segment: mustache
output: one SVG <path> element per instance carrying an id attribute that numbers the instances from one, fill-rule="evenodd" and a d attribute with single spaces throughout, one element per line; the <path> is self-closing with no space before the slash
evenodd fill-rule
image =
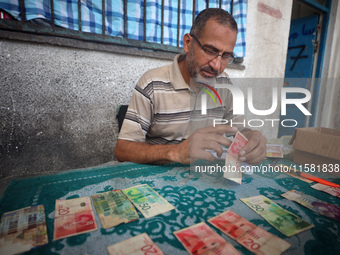
<path id="1" fill-rule="evenodd" d="M 205 66 L 207 67 L 203 67 L 202 66 L 201 71 L 205 71 L 213 73 L 216 75 L 220 74 L 219 73 L 218 71 L 209 66 Z"/>

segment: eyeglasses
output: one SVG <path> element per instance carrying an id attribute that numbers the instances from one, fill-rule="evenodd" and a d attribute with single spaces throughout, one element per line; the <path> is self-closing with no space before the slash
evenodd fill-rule
<path id="1" fill-rule="evenodd" d="M 189 35 L 192 36 L 194 38 L 200 47 L 206 54 L 209 58 L 212 58 L 209 60 L 212 60 L 218 57 L 219 56 L 221 56 L 221 61 L 228 65 L 232 63 L 233 62 L 235 58 L 234 59 L 233 53 L 225 52 L 223 54 L 219 54 L 219 52 L 209 49 L 206 48 L 202 46 L 202 45 L 196 37 L 195 35 Z"/>

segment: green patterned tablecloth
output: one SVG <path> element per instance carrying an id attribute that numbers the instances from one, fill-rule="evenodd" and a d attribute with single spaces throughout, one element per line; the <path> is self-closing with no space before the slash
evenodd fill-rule
<path id="1" fill-rule="evenodd" d="M 44 176 L 12 181 L 6 190 L 0 201 L 0 214 L 32 205 L 45 204 L 49 244 L 24 254 L 90 254 L 107 254 L 106 247 L 136 235 L 146 232 L 157 245 L 163 250 L 164 254 L 178 255 L 187 253 L 172 232 L 209 219 L 226 210 L 231 210 L 273 234 L 283 238 L 292 245 L 284 254 L 340 254 L 340 222 L 321 216 L 298 204 L 281 197 L 282 193 L 294 189 L 334 204 L 340 205 L 340 199 L 310 188 L 311 185 L 282 173 L 272 173 L 244 175 L 242 185 L 237 184 L 222 177 L 223 173 L 193 173 L 188 166 L 177 164 L 172 164 L 160 166 L 125 163 L 120 165 L 74 170 L 54 175 Z M 172 204 L 176 209 L 146 220 L 140 213 L 140 219 L 134 222 L 107 229 L 102 228 L 97 214 L 98 231 L 88 233 L 52 242 L 53 237 L 55 200 L 81 197 L 116 189 L 123 189 L 146 183 Z M 257 195 L 264 195 L 285 209 L 290 211 L 315 225 L 315 227 L 292 237 L 287 238 L 238 199 Z M 239 251 L 244 254 L 251 253 L 236 242 L 212 227 L 216 232 L 220 234 Z M 339 183 L 339 179 L 334 178 L 329 180 Z M 271 160 L 266 160 L 263 164 L 270 164 Z"/>

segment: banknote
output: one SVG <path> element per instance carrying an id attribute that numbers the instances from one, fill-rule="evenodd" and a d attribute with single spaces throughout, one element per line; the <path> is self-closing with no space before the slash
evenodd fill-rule
<path id="1" fill-rule="evenodd" d="M 322 191 L 336 197 L 339 197 L 340 199 L 340 188 L 336 187 L 330 187 L 330 186 L 319 183 L 312 185 L 311 187 L 317 190 Z"/>
<path id="2" fill-rule="evenodd" d="M 201 222 L 192 226 L 173 232 L 176 237 L 191 255 L 198 255 L 202 254 L 207 255 L 214 254 L 218 255 L 222 254 L 225 255 L 236 254 L 240 254 L 232 245 L 215 232 L 205 223 Z"/>
<path id="3" fill-rule="evenodd" d="M 146 219 L 169 211 L 176 208 L 166 200 L 150 187 L 146 184 L 143 184 L 123 190 L 124 194 L 127 196 L 143 215 Z"/>
<path id="4" fill-rule="evenodd" d="M 286 174 L 303 181 L 308 183 L 312 183 L 313 181 L 303 177 L 300 175 L 301 173 L 300 171 L 285 165 L 281 164 L 277 165 L 280 167 L 280 171 Z"/>
<path id="5" fill-rule="evenodd" d="M 267 148 L 266 153 L 266 157 L 279 158 L 283 158 L 283 145 L 273 144 L 267 144 L 266 146 Z"/>
<path id="6" fill-rule="evenodd" d="M 287 242 L 280 238 L 275 236 L 261 228 L 253 224 L 244 218 L 231 211 L 226 211 L 208 220 L 208 222 L 236 241 L 242 245 L 250 251 L 256 254 L 271 255 L 276 255 L 280 254 L 289 248 L 291 245 Z"/>
<path id="7" fill-rule="evenodd" d="M 228 153 L 232 155 L 234 158 L 238 159 L 239 157 L 239 155 L 238 155 L 243 146 L 245 146 L 246 145 L 248 141 L 247 138 L 238 131 L 236 134 L 234 141 L 233 141 L 228 150 Z"/>
<path id="8" fill-rule="evenodd" d="M 98 194 L 92 195 L 92 199 L 96 210 L 102 225 L 104 229 L 110 228 L 118 225 L 122 223 L 126 223 L 140 219 L 134 207 L 121 190 L 114 190 Z"/>
<path id="9" fill-rule="evenodd" d="M 133 221 L 140 219 L 139 218 L 138 214 L 128 198 L 124 194 L 121 190 L 114 190 L 94 195 L 92 195 L 92 199 L 102 226 L 106 229 L 116 226 L 122 223 L 127 223 Z"/>
<path id="10" fill-rule="evenodd" d="M 48 240 L 46 224 L 45 217 L 45 210 L 43 205 L 38 205 L 20 209 L 15 211 L 8 212 L 3 214 L 1 218 L 0 231 L 0 255 L 6 255 L 17 254 L 25 252 L 37 247 L 47 244 Z"/>
<path id="11" fill-rule="evenodd" d="M 284 197 L 288 199 L 296 202 L 304 206 L 317 213 L 335 220 L 340 221 L 340 207 L 336 205 L 325 202 L 309 195 L 307 195 L 296 190 L 291 190 L 281 195 Z"/>
<path id="12" fill-rule="evenodd" d="M 55 216 L 54 227 L 54 240 L 89 232 L 92 231 L 97 230 L 97 225 L 92 207 L 91 201 L 90 197 L 83 197 L 67 200 L 56 200 Z"/>
<path id="13" fill-rule="evenodd" d="M 243 202 L 253 210 L 267 221 L 278 230 L 285 235 L 289 237 L 306 230 L 315 226 L 300 218 L 296 215 L 282 208 L 263 195 L 262 195 L 252 197 L 240 199 Z"/>
<path id="14" fill-rule="evenodd" d="M 80 197 L 82 198 L 78 198 L 66 200 L 56 200 L 55 209 L 55 218 L 66 215 L 84 212 L 90 211 L 92 210 L 92 206 L 90 197 Z"/>
<path id="15" fill-rule="evenodd" d="M 225 165 L 226 167 L 224 172 L 223 175 L 224 178 L 229 179 L 240 184 L 242 183 L 242 177 L 241 166 L 241 162 L 231 155 L 232 154 L 227 153 L 226 156 Z"/>
<path id="16" fill-rule="evenodd" d="M 223 175 L 224 178 L 229 179 L 240 184 L 241 184 L 242 180 L 241 163 L 239 160 L 239 153 L 242 147 L 247 144 L 248 140 L 239 132 L 237 132 L 237 133 L 234 140 L 230 146 L 226 155 L 225 163 L 226 169 L 226 170 Z"/>
<path id="17" fill-rule="evenodd" d="M 123 241 L 107 247 L 107 248 L 109 255 L 131 255 L 129 254 L 138 255 L 146 255 L 148 254 L 163 255 L 163 253 L 160 249 L 145 232 L 141 234 Z"/>

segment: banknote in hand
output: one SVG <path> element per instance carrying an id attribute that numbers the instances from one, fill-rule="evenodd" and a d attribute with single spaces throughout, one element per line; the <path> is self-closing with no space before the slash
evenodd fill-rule
<path id="1" fill-rule="evenodd" d="M 234 141 L 233 141 L 228 150 L 228 154 L 232 155 L 234 158 L 239 159 L 239 153 L 241 150 L 248 142 L 247 138 L 241 133 L 238 131 L 236 134 Z"/>
<path id="2" fill-rule="evenodd" d="M 242 148 L 242 147 L 246 145 L 248 141 L 240 132 L 237 132 L 237 133 L 233 142 L 229 148 L 227 153 L 225 162 L 226 170 L 223 175 L 224 178 L 229 179 L 240 184 L 241 184 L 242 180 L 241 163 L 241 161 L 239 161 L 239 153 Z"/>

